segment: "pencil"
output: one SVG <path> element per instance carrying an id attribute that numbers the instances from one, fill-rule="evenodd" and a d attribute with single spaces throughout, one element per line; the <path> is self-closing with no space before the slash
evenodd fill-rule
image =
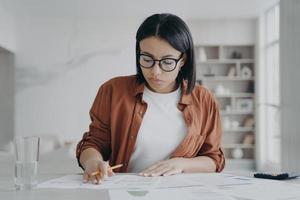
<path id="1" fill-rule="evenodd" d="M 108 168 L 112 170 L 118 168 L 119 168 L 123 166 L 123 164 L 119 164 L 111 167 Z M 97 172 L 94 172 L 91 174 L 92 176 L 100 174 L 100 171 L 95 171 Z"/>

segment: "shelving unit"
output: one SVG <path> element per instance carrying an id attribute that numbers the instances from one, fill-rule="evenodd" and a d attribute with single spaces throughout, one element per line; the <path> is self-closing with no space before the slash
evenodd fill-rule
<path id="1" fill-rule="evenodd" d="M 196 45 L 195 50 L 197 69 L 197 81 L 214 93 L 219 105 L 223 128 L 223 146 L 227 160 L 226 169 L 245 169 L 254 170 L 255 166 L 255 106 L 255 56 L 255 46 L 251 44 L 249 45 Z"/>

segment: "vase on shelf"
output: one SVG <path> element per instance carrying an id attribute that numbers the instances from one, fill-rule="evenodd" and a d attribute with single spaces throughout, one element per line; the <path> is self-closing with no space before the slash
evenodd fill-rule
<path id="1" fill-rule="evenodd" d="M 203 62 L 207 60 L 207 57 L 204 47 L 200 47 L 199 50 L 199 60 Z"/>

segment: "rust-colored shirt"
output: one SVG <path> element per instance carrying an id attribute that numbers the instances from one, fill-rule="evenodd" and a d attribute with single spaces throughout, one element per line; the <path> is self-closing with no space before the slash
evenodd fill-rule
<path id="1" fill-rule="evenodd" d="M 144 84 L 137 84 L 135 75 L 131 76 L 119 77 L 109 80 L 101 86 L 95 99 L 90 112 L 91 123 L 89 127 L 89 131 L 84 134 L 82 139 L 77 146 L 76 154 L 80 167 L 79 159 L 81 152 L 88 148 L 94 148 L 100 152 L 104 160 L 109 160 L 110 165 L 123 164 L 123 167 L 115 170 L 117 172 L 127 172 L 128 164 L 134 148 L 138 132 L 145 113 L 147 109 L 147 104 L 142 99 L 144 88 Z M 172 154 L 170 158 L 177 157 L 191 158 L 198 156 L 207 156 L 214 160 L 216 167 L 216 171 L 219 172 L 224 168 L 225 160 L 223 152 L 221 148 L 221 137 L 222 133 L 220 116 L 218 106 L 212 94 L 207 89 L 197 84 L 190 95 L 185 93 L 187 86 L 185 81 L 181 84 L 182 94 L 177 107 L 182 113 L 187 129 L 186 136 Z"/>

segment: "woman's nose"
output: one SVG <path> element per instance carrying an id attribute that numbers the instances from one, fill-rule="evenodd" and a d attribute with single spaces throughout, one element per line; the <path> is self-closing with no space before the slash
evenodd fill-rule
<path id="1" fill-rule="evenodd" d="M 158 61 L 155 61 L 155 63 L 151 70 L 152 73 L 155 74 L 161 74 L 162 73 L 162 69 L 160 68 L 159 63 Z"/>

